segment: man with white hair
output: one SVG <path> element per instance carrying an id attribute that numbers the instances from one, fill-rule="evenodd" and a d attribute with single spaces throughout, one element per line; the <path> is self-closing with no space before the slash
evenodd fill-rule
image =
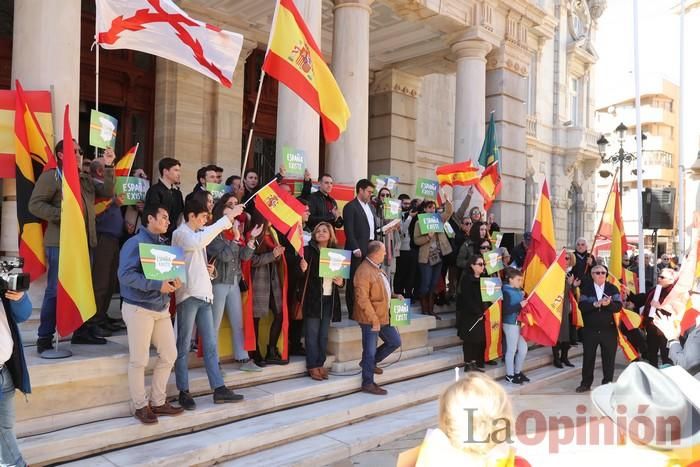
<path id="1" fill-rule="evenodd" d="M 660 351 L 662 364 L 674 364 L 669 357 L 667 345 L 667 340 L 664 335 L 654 323 L 657 316 L 656 311 L 661 305 L 673 287 L 676 280 L 676 273 L 673 269 L 665 268 L 660 270 L 657 280 L 657 286 L 648 291 L 645 307 L 642 312 L 643 321 L 647 334 L 647 352 L 644 358 L 653 366 L 658 367 L 658 355 Z"/>

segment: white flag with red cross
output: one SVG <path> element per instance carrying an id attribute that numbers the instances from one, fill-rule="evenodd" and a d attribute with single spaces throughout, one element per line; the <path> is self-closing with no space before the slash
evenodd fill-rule
<path id="1" fill-rule="evenodd" d="M 231 86 L 235 69 L 243 43 L 243 36 L 191 18 L 170 0 L 96 0 L 96 28 L 98 45 L 106 49 L 131 49 L 159 56 L 189 67 L 219 82 L 226 87 Z"/>

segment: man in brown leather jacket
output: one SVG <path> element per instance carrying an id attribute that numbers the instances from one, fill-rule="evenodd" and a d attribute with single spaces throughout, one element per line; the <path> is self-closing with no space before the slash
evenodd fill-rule
<path id="1" fill-rule="evenodd" d="M 390 325 L 390 301 L 392 297 L 391 286 L 387 277 L 381 269 L 386 251 L 383 242 L 377 241 L 370 241 L 367 248 L 367 255 L 356 271 L 353 281 L 355 298 L 353 319 L 361 325 L 363 350 L 361 363 L 362 371 L 362 391 L 377 395 L 385 395 L 387 391 L 378 386 L 374 381 L 374 375 L 384 371 L 376 365 L 401 346 L 400 336 L 396 328 Z M 382 338 L 383 344 L 377 349 L 377 337 Z M 393 297 L 403 299 L 399 294 Z"/>

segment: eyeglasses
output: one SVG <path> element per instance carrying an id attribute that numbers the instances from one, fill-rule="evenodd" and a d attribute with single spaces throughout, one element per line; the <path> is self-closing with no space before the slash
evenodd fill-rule
<path id="1" fill-rule="evenodd" d="M 490 249 L 490 246 L 482 246 L 481 245 L 480 250 L 486 250 Z"/>
<path id="2" fill-rule="evenodd" d="M 384 193 L 379 196 L 382 198 L 389 198 L 391 195 L 388 193 Z"/>
<path id="3" fill-rule="evenodd" d="M 598 275 L 604 275 L 607 273 L 604 271 L 595 271 L 591 274 Z"/>
<path id="4" fill-rule="evenodd" d="M 478 262 L 473 264 L 476 266 L 484 267 L 485 265 L 486 264 L 482 262 Z"/>

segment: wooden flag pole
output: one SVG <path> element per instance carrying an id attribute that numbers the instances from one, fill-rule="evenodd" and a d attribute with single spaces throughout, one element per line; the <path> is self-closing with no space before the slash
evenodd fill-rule
<path id="1" fill-rule="evenodd" d="M 252 140 L 256 119 L 262 87 L 265 75 L 266 75 L 265 71 L 261 71 L 261 75 L 257 92 L 252 119 L 247 142 L 246 147 L 244 160 L 243 164 L 241 168 L 241 176 L 245 173 L 249 156 Z"/>
<path id="2" fill-rule="evenodd" d="M 96 51 L 95 64 L 95 110 L 99 112 L 99 55 L 100 57 L 99 50 L 100 50 L 99 39 L 98 27 L 99 23 L 99 8 L 96 9 L 95 24 L 95 35 L 94 37 L 95 41 L 94 43 Z M 94 147 L 94 156 L 98 157 L 99 151 L 97 147 Z"/>

